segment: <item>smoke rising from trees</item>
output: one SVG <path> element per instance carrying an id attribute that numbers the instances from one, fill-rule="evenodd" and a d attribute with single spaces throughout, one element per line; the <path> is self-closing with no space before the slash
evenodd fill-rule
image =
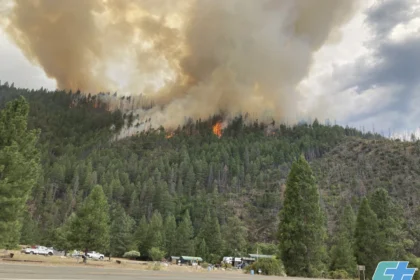
<path id="1" fill-rule="evenodd" d="M 232 114 L 247 112 L 261 117 L 269 115 L 278 121 L 295 115 L 299 110 L 299 95 L 295 88 L 308 74 L 315 52 L 325 44 L 339 40 L 339 27 L 350 19 L 357 8 L 359 1 L 337 0 L 227 0 L 223 1 L 207 0 L 135 0 L 13 0 L 14 5 L 7 11 L 6 31 L 29 59 L 42 67 L 47 75 L 55 79 L 60 89 L 83 91 L 93 93 L 114 91 L 136 95 L 142 93 L 153 98 L 158 106 L 148 112 L 154 125 L 174 127 L 182 123 L 185 117 L 204 118 L 222 111 Z"/>

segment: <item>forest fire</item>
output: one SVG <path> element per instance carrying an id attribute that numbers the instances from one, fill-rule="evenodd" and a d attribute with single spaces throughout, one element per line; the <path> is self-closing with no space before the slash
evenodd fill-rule
<path id="1" fill-rule="evenodd" d="M 168 139 L 173 137 L 174 136 L 174 132 L 170 132 L 166 134 L 165 138 Z"/>
<path id="2" fill-rule="evenodd" d="M 221 122 L 217 122 L 214 126 L 213 124 L 213 133 L 219 137 L 219 139 L 222 135 L 222 124 Z"/>

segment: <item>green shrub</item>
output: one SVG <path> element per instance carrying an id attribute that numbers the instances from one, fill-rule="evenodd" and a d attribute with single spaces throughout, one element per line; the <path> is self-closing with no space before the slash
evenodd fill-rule
<path id="1" fill-rule="evenodd" d="M 408 267 L 413 268 L 420 268 L 420 258 L 418 258 L 414 255 L 410 254 L 404 257 L 405 262 L 406 261 L 409 261 L 409 263 Z M 420 272 L 418 271 L 416 271 L 412 279 L 413 280 L 420 280 Z"/>
<path id="2" fill-rule="evenodd" d="M 206 257 L 206 261 L 208 261 L 210 263 L 215 264 L 213 263 L 218 263 L 220 261 L 221 257 L 219 255 L 213 254 L 211 254 Z"/>
<path id="3" fill-rule="evenodd" d="M 152 247 L 148 252 L 149 256 L 151 257 L 153 261 L 158 261 L 162 260 L 163 257 L 164 259 L 165 253 L 165 252 L 156 247 Z"/>
<path id="4" fill-rule="evenodd" d="M 341 269 L 339 270 L 331 271 L 329 274 L 329 278 L 334 279 L 348 279 L 352 278 L 348 275 L 347 271 Z"/>
<path id="5" fill-rule="evenodd" d="M 223 263 L 223 266 L 222 267 L 226 269 L 228 269 L 232 268 L 232 264 L 230 263 Z"/>
<path id="6" fill-rule="evenodd" d="M 203 262 L 202 264 L 201 262 L 201 267 L 205 269 L 207 269 L 209 265 L 207 262 Z"/>
<path id="7" fill-rule="evenodd" d="M 261 273 L 264 275 L 286 276 L 283 264 L 280 260 L 272 258 L 268 259 L 260 259 L 252 264 L 246 267 L 245 268 L 245 272 L 248 273 L 252 270 L 254 270 L 254 273 L 258 273 L 258 270 L 261 269 Z"/>
<path id="8" fill-rule="evenodd" d="M 134 258 L 140 257 L 140 252 L 136 251 L 131 251 L 124 253 L 123 258 L 136 259 Z"/>

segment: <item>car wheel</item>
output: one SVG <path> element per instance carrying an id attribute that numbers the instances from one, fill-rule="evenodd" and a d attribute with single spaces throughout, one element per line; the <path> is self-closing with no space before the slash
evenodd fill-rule
<path id="1" fill-rule="evenodd" d="M 99 259 L 102 260 L 105 258 L 102 256 L 100 256 Z"/>
<path id="2" fill-rule="evenodd" d="M 48 255 L 51 256 L 54 254 L 52 252 L 48 252 Z"/>
<path id="3" fill-rule="evenodd" d="M 31 250 L 30 255 L 33 255 L 35 253 L 32 251 Z"/>

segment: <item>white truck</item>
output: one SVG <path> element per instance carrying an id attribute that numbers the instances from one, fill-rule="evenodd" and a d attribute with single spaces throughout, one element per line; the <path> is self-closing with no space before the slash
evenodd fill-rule
<path id="1" fill-rule="evenodd" d="M 23 252 L 26 254 L 44 255 L 52 256 L 54 253 L 53 249 L 52 248 L 48 248 L 44 246 L 33 246 L 35 247 L 30 247 L 25 249 Z"/>
<path id="2" fill-rule="evenodd" d="M 93 251 L 87 253 L 87 257 L 93 259 L 102 260 L 104 259 L 104 255 L 100 253 Z"/>

